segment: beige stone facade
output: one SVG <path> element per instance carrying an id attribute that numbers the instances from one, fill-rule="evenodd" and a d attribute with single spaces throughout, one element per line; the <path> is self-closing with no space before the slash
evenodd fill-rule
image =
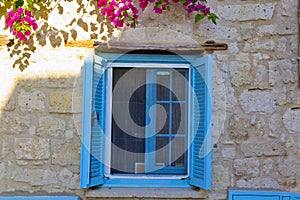
<path id="1" fill-rule="evenodd" d="M 97 192 L 79 188 L 81 136 L 82 73 L 85 56 L 94 52 L 93 41 L 106 42 L 117 42 L 127 48 L 132 44 L 171 45 L 199 45 L 208 40 L 229 44 L 228 50 L 213 52 L 213 113 L 212 126 L 213 136 L 212 191 L 184 190 L 179 194 L 171 190 L 162 191 L 156 190 L 140 191 L 148 199 L 167 198 L 181 198 L 226 199 L 229 187 L 279 190 L 300 193 L 300 90 L 298 86 L 299 33 L 298 0 L 270 0 L 266 1 L 210 0 L 209 4 L 220 19 L 217 26 L 204 21 L 194 25 L 193 17 L 186 14 L 180 5 L 159 17 L 149 9 L 142 14 L 137 29 L 116 30 L 93 11 L 93 4 L 86 7 L 81 6 L 78 1 L 62 0 L 49 14 L 48 22 L 40 21 L 40 27 L 33 39 L 36 49 L 34 53 L 30 52 L 29 66 L 21 72 L 17 61 L 19 57 L 16 53 L 10 59 L 11 48 L 9 51 L 5 45 L 0 46 L 0 184 L 0 193 L 13 193 L 18 191 L 54 193 L 65 192 L 86 199 L 113 197 L 118 200 L 122 195 L 128 199 L 139 194 L 138 190 L 132 189 L 132 194 L 117 190 Z M 4 29 L 4 16 L 0 22 L 1 35 L 9 35 L 8 29 Z M 22 54 L 23 63 L 26 55 Z"/>

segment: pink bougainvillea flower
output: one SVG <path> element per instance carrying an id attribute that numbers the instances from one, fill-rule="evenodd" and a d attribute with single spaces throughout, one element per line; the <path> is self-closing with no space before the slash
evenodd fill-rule
<path id="1" fill-rule="evenodd" d="M 124 26 L 124 25 L 132 27 L 135 27 L 138 17 L 138 10 L 134 5 L 132 1 L 133 0 L 99 0 L 98 2 L 98 6 L 101 11 L 101 14 L 106 17 L 111 21 L 111 23 L 115 25 L 115 27 L 120 28 Z"/>
<path id="2" fill-rule="evenodd" d="M 8 17 L 10 17 L 10 18 L 14 16 L 15 14 L 16 13 L 12 10 L 8 12 Z"/>
<path id="3" fill-rule="evenodd" d="M 6 21 L 7 26 L 9 27 L 13 35 L 15 35 L 19 40 L 24 41 L 28 39 L 28 37 L 32 34 L 32 30 L 37 30 L 38 26 L 34 17 L 31 12 L 31 11 L 23 9 L 24 8 L 18 8 L 16 12 L 12 10 L 8 12 L 8 15 L 5 21 Z"/>
<path id="4" fill-rule="evenodd" d="M 25 15 L 31 18 L 33 18 L 33 16 L 31 12 L 32 11 L 26 10 L 25 11 Z"/>
<path id="5" fill-rule="evenodd" d="M 27 32 L 26 30 L 24 34 L 27 36 L 30 36 L 31 34 L 31 33 L 28 29 Z"/>

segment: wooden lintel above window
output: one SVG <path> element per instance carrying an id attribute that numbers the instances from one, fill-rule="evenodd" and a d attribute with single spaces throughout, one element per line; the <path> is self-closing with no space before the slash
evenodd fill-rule
<path id="1" fill-rule="evenodd" d="M 210 52 L 227 50 L 229 46 L 225 43 L 218 43 L 212 40 L 206 41 L 205 43 L 193 44 L 181 44 L 183 43 L 177 44 L 178 43 L 170 44 L 162 44 L 158 43 L 154 44 L 148 43 L 137 43 L 115 42 L 111 42 L 107 43 L 103 42 L 99 42 L 91 40 L 78 40 L 76 41 L 67 41 L 64 46 L 69 47 L 95 48 L 99 51 L 112 52 L 129 51 L 134 50 L 156 50 L 179 51 L 206 51 Z M 0 35 L 0 46 L 5 46 L 9 43 L 9 39 L 7 35 Z"/>
<path id="2" fill-rule="evenodd" d="M 152 50 L 177 51 L 189 52 L 194 51 L 209 51 L 207 52 L 220 51 L 227 50 L 229 46 L 225 43 L 217 43 L 212 40 L 210 40 L 202 44 L 155 44 L 143 43 L 145 44 L 137 43 L 130 43 L 112 42 L 108 43 L 98 42 L 94 41 L 94 45 L 98 51 L 111 52 L 129 51 L 136 50 Z"/>

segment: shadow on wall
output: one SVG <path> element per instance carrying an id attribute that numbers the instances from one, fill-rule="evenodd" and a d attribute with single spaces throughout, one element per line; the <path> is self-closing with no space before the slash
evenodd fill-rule
<path id="1" fill-rule="evenodd" d="M 0 193 L 10 191 L 26 191 L 35 192 L 39 191 L 56 192 L 67 192 L 81 195 L 82 191 L 79 190 L 79 174 L 80 152 L 81 142 L 80 137 L 81 133 L 81 112 L 82 90 L 82 72 L 78 77 L 67 75 L 50 74 L 27 77 L 23 76 L 15 79 L 15 86 L 11 87 L 11 91 L 10 95 L 5 102 L 1 102 L 0 109 L 0 182 L 6 184 L 0 184 Z"/>
<path id="2" fill-rule="evenodd" d="M 97 7 L 97 1 L 89 1 L 75 0 L 77 1 L 69 0 L 55 0 L 51 1 L 41 1 L 32 11 L 39 23 L 39 27 L 36 33 L 31 35 L 27 41 L 20 41 L 12 38 L 7 45 L 8 50 L 10 53 L 10 57 L 15 60 L 12 68 L 19 68 L 22 72 L 29 64 L 29 60 L 31 56 L 35 51 L 37 45 L 45 46 L 48 42 L 54 48 L 67 43 L 68 40 L 76 40 L 78 36 L 78 30 L 82 31 L 87 35 L 89 35 L 89 39 L 100 39 L 103 41 L 107 41 L 112 36 L 114 27 L 108 21 L 103 19 Z M 7 14 L 7 10 L 13 9 L 13 1 L 3 1 L 4 6 L 0 6 L 0 19 L 4 20 Z M 61 20 L 62 26 L 58 23 L 48 23 L 51 17 L 52 14 L 57 21 Z M 73 13 L 70 15 L 69 9 L 71 9 Z M 89 19 L 93 16 L 93 20 Z"/>

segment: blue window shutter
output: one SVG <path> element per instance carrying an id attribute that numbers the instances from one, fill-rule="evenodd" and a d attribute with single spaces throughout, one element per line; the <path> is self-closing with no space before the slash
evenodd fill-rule
<path id="1" fill-rule="evenodd" d="M 191 82 L 192 86 L 191 93 L 191 144 L 190 154 L 191 152 L 190 161 L 190 183 L 191 185 L 209 190 L 211 187 L 211 127 L 212 100 L 211 95 L 212 73 L 212 57 L 209 55 L 204 57 L 191 60 L 190 61 L 192 65 L 192 73 Z"/>
<path id="2" fill-rule="evenodd" d="M 81 188 L 86 188 L 98 185 L 103 184 L 104 170 L 103 159 L 104 161 L 104 139 L 105 117 L 105 88 L 106 76 L 105 78 L 106 61 L 102 58 L 96 55 L 90 55 L 86 60 L 84 66 L 84 76 L 83 99 L 82 134 L 81 168 L 80 175 L 81 176 L 80 183 Z"/>
<path id="3" fill-rule="evenodd" d="M 292 196 L 292 200 L 300 200 L 300 194 L 293 194 Z"/>

